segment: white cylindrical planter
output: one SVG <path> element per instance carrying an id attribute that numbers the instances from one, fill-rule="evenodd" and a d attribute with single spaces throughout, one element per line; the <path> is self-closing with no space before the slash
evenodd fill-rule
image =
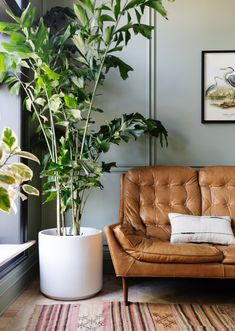
<path id="1" fill-rule="evenodd" d="M 81 236 L 56 236 L 56 229 L 50 229 L 39 232 L 39 256 L 40 278 L 40 288 L 42 293 L 51 298 L 62 300 L 74 300 L 87 298 L 96 294 L 102 289 L 103 279 L 103 254 L 102 231 L 93 228 L 81 227 Z"/>

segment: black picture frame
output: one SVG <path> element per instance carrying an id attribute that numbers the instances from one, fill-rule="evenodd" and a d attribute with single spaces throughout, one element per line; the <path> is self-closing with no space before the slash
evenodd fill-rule
<path id="1" fill-rule="evenodd" d="M 235 123 L 235 50 L 206 50 L 201 52 L 201 75 L 202 79 L 201 88 L 201 123 L 205 124 L 208 123 Z"/>

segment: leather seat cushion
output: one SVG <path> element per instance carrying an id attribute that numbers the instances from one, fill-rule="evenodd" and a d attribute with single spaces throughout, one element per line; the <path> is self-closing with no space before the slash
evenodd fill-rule
<path id="1" fill-rule="evenodd" d="M 226 246 L 222 245 L 216 245 L 216 249 L 217 247 L 223 253 L 224 257 L 222 263 L 227 264 L 235 264 L 235 245 L 230 245 Z"/>
<path id="2" fill-rule="evenodd" d="M 143 232 L 134 230 L 129 224 L 123 224 L 115 227 L 113 230 L 116 237 L 123 249 L 130 255 L 136 259 L 142 261 L 147 262 L 160 263 L 158 262 L 167 263 L 198 263 L 221 262 L 223 259 L 223 252 L 214 246 L 207 244 L 193 244 L 189 243 L 179 244 L 171 244 L 170 242 L 164 241 L 154 238 L 148 238 Z"/>

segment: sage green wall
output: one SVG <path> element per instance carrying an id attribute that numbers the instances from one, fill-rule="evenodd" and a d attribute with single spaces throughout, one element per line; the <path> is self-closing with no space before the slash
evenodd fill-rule
<path id="1" fill-rule="evenodd" d="M 157 116 L 166 124 L 170 136 L 168 150 L 158 150 L 158 163 L 174 165 L 220 165 L 235 164 L 235 153 L 234 149 L 235 133 L 235 124 L 201 124 L 201 50 L 235 50 L 234 23 L 235 0 L 177 0 L 172 4 L 168 4 L 169 18 L 167 22 L 157 20 L 157 50 L 156 54 L 157 74 L 156 94 L 157 100 Z"/>

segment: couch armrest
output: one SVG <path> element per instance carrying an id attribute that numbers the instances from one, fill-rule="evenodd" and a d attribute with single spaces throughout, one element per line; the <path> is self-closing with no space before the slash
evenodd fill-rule
<path id="1" fill-rule="evenodd" d="M 104 228 L 104 232 L 105 232 L 110 252 L 111 257 L 114 267 L 116 275 L 116 276 L 121 277 L 119 276 L 123 277 L 127 275 L 128 271 L 134 262 L 134 259 L 130 255 L 125 252 L 118 242 L 113 232 L 113 228 L 118 225 L 120 225 L 120 223 L 116 223 L 118 224 L 109 225 Z"/>

